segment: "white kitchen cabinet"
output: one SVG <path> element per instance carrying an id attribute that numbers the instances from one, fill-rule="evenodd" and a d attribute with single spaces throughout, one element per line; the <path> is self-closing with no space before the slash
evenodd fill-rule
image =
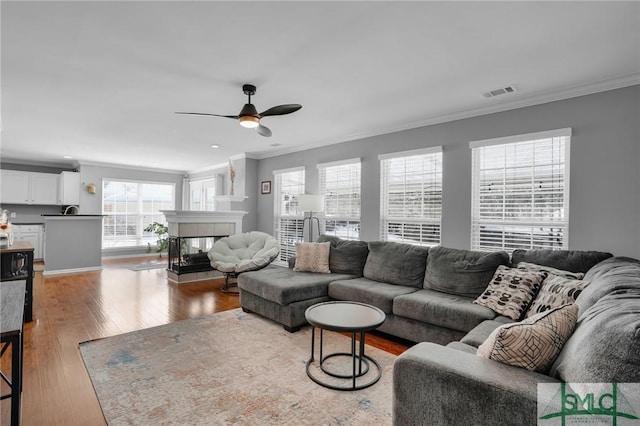
<path id="1" fill-rule="evenodd" d="M 29 174 L 24 172 L 5 170 L 0 170 L 0 204 L 28 204 L 29 200 L 30 184 Z"/>
<path id="2" fill-rule="evenodd" d="M 44 225 L 34 224 L 32 225 L 12 225 L 13 239 L 15 241 L 28 241 L 34 248 L 34 259 L 44 259 Z"/>
<path id="3" fill-rule="evenodd" d="M 58 205 L 79 205 L 80 199 L 80 173 L 65 171 L 60 173 L 59 177 L 58 192 Z"/>
<path id="4" fill-rule="evenodd" d="M 0 200 L 0 204 L 23 204 L 46 205 L 56 205 L 58 200 L 58 175 L 54 174 L 5 170 L 1 170 L 0 176 L 1 180 L 0 187 L 1 191 Z"/>

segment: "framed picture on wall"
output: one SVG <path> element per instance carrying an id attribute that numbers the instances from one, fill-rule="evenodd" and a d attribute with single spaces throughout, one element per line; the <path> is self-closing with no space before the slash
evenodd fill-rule
<path id="1" fill-rule="evenodd" d="M 270 194 L 271 192 L 271 181 L 262 181 L 261 184 L 261 194 Z"/>

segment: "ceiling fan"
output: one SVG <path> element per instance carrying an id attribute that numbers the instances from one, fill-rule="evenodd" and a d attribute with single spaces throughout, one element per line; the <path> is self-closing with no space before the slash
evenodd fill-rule
<path id="1" fill-rule="evenodd" d="M 244 94 L 248 96 L 248 101 L 243 107 L 238 115 L 223 115 L 206 113 L 186 112 L 175 112 L 178 114 L 199 115 L 221 117 L 238 120 L 241 126 L 248 128 L 255 128 L 258 134 L 265 137 L 271 137 L 272 133 L 270 129 L 260 123 L 260 119 L 264 117 L 290 114 L 300 109 L 302 106 L 298 104 L 287 104 L 275 106 L 268 109 L 261 113 L 258 113 L 255 107 L 251 102 L 251 96 L 255 95 L 256 91 L 256 86 L 249 84 L 244 84 L 242 88 Z"/>

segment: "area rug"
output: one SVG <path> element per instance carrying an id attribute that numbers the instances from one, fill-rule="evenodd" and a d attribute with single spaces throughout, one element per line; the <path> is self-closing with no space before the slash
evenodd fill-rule
<path id="1" fill-rule="evenodd" d="M 111 425 L 268 425 L 391 425 L 392 391 L 392 366 L 395 356 L 368 345 L 365 352 L 380 363 L 382 370 L 381 380 L 367 389 L 351 392 L 330 390 L 311 381 L 306 375 L 305 364 L 310 355 L 311 327 L 306 327 L 295 333 L 288 333 L 278 324 L 258 316 L 237 309 L 107 338 L 81 343 L 80 350 L 107 422 Z M 324 354 L 350 351 L 350 339 L 336 333 L 324 332 Z"/>
<path id="2" fill-rule="evenodd" d="M 128 265 L 127 268 L 128 269 L 132 271 L 138 271 L 156 269 L 167 268 L 167 261 L 162 261 L 164 262 L 148 262 Z"/>

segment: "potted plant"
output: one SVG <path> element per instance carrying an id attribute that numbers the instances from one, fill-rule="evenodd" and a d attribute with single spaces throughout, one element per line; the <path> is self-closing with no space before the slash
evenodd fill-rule
<path id="1" fill-rule="evenodd" d="M 152 232 L 156 234 L 158 238 L 156 242 L 156 252 L 159 253 L 159 257 L 161 257 L 163 251 L 167 249 L 169 245 L 168 230 L 167 225 L 157 222 L 155 222 L 148 226 L 143 230 L 146 232 Z M 148 243 L 148 252 L 150 252 L 152 248 L 150 243 Z"/>

